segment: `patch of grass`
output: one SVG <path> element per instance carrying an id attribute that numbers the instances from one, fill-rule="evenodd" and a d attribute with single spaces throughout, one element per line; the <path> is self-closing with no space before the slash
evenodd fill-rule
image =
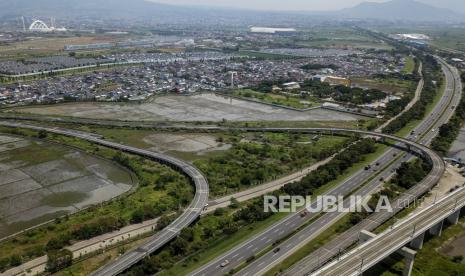
<path id="1" fill-rule="evenodd" d="M 265 220 L 253 224 L 240 230 L 232 235 L 228 236 L 213 243 L 205 250 L 197 253 L 193 256 L 186 258 L 185 260 L 166 271 L 159 274 L 162 275 L 186 275 L 196 269 L 207 263 L 241 243 L 249 239 L 255 235 L 270 227 L 273 224 L 287 216 L 287 213 L 277 213 Z"/>
<path id="2" fill-rule="evenodd" d="M 293 96 L 280 94 L 258 92 L 250 89 L 242 89 L 240 90 L 235 90 L 233 93 L 234 96 L 240 97 L 247 100 L 252 100 L 269 104 L 273 104 L 283 106 L 299 109 L 304 109 L 314 107 L 320 105 L 317 100 L 317 99 L 306 97 L 303 98 L 298 95 Z"/>
<path id="3" fill-rule="evenodd" d="M 205 251 L 195 255 L 196 262 L 193 258 L 189 258 L 171 268 L 162 274 L 165 275 L 184 275 L 198 268 L 212 260 L 218 256 L 244 241 L 268 228 L 272 224 L 286 217 L 289 214 L 283 213 L 279 213 L 272 216 L 266 220 L 261 222 L 252 224 L 246 229 L 239 230 L 236 234 L 223 239 L 217 244 L 213 244 Z M 369 164 L 378 157 L 380 153 L 388 147 L 382 145 L 378 145 L 378 149 L 375 153 L 367 155 L 365 161 L 358 163 L 345 174 L 340 176 L 337 180 L 330 182 L 314 192 L 314 196 L 321 195 L 344 180 L 354 172 Z"/>
<path id="4" fill-rule="evenodd" d="M 408 74 L 412 74 L 415 69 L 415 63 L 414 59 L 411 56 L 407 56 L 405 60 L 405 65 L 402 71 L 403 73 Z"/>
<path id="5" fill-rule="evenodd" d="M 122 253 L 127 251 L 131 248 L 136 247 L 145 243 L 149 238 L 143 238 L 123 244 L 107 250 L 102 254 L 98 254 L 89 258 L 75 262 L 73 265 L 59 272 L 52 274 L 54 276 L 86 276 L 95 271 L 99 268 L 108 263 L 112 260 L 118 257 Z"/>
<path id="6" fill-rule="evenodd" d="M 461 218 L 458 224 L 444 228 L 440 237 L 435 237 L 427 236 L 423 247 L 416 255 L 412 275 L 423 276 L 450 275 L 465 275 L 465 265 L 459 262 L 454 262 L 454 258 L 441 253 L 441 249 L 445 244 L 452 243 L 456 237 L 462 236 L 465 232 L 465 218 Z M 368 275 L 380 275 L 385 276 L 402 274 L 404 266 L 404 262 L 402 258 L 394 255 L 389 258 L 389 262 L 382 262 L 365 273 Z"/>

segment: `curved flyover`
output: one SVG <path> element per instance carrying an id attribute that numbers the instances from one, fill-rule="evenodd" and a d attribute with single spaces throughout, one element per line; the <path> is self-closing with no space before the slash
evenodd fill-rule
<path id="1" fill-rule="evenodd" d="M 199 217 L 208 200 L 208 184 L 206 179 L 195 167 L 175 158 L 166 155 L 132 147 L 108 141 L 89 133 L 85 133 L 72 130 L 58 128 L 34 126 L 20 123 L 6 122 L 0 122 L 0 125 L 8 127 L 30 129 L 39 131 L 43 130 L 48 132 L 82 139 L 97 144 L 150 158 L 178 169 L 190 177 L 194 182 L 196 189 L 196 193 L 193 201 L 185 212 L 171 224 L 156 235 L 145 244 L 125 254 L 113 262 L 96 271 L 91 275 L 116 275 L 126 270 L 147 256 L 159 249 L 177 236 L 183 228 L 187 227 Z M 384 139 L 388 139 L 404 144 L 409 148 L 420 154 L 432 165 L 432 169 L 425 179 L 418 185 L 419 189 L 425 192 L 437 184 L 445 170 L 445 164 L 441 157 L 432 150 L 415 142 L 402 138 L 393 135 L 360 130 L 339 128 L 239 128 L 217 127 L 186 127 L 160 127 L 160 129 L 167 129 L 198 131 L 232 131 L 253 132 L 298 133 L 347 134 L 364 135 L 378 137 Z"/>
<path id="2" fill-rule="evenodd" d="M 167 155 L 107 141 L 94 135 L 73 130 L 44 127 L 16 123 L 6 122 L 0 122 L 0 125 L 13 128 L 24 128 L 39 131 L 45 131 L 53 133 L 78 138 L 100 145 L 130 153 L 145 157 L 170 166 L 185 174 L 191 179 L 195 186 L 196 192 L 193 200 L 185 212 L 170 224 L 170 225 L 154 235 L 147 243 L 125 254 L 113 262 L 94 273 L 94 275 L 117 275 L 138 262 L 142 259 L 159 249 L 178 235 L 182 229 L 188 226 L 198 218 L 208 201 L 208 182 L 201 172 L 191 165 L 180 160 Z"/>

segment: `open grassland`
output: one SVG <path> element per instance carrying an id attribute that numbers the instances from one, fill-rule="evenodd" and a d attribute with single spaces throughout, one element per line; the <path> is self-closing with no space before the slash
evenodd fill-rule
<path id="1" fill-rule="evenodd" d="M 408 74 L 412 74 L 415 69 L 415 62 L 413 58 L 409 56 L 408 56 L 405 61 L 405 65 L 402 71 L 403 73 Z"/>
<path id="2" fill-rule="evenodd" d="M 414 92 L 418 83 L 412 81 L 396 79 L 392 78 L 388 79 L 377 79 L 355 78 L 352 79 L 353 84 L 361 87 L 373 89 L 378 89 L 385 92 L 402 95 L 402 94 Z"/>
<path id="3" fill-rule="evenodd" d="M 114 42 L 116 38 L 109 36 L 84 36 L 80 37 L 34 37 L 27 40 L 10 44 L 0 46 L 0 55 L 2 56 L 9 57 L 35 55 L 51 54 L 55 54 L 63 51 L 65 45 L 74 45 L 100 43 Z"/>
<path id="4" fill-rule="evenodd" d="M 240 90 L 233 91 L 233 96 L 244 98 L 244 99 L 257 101 L 265 103 L 289 107 L 299 109 L 304 109 L 319 106 L 317 99 L 306 97 L 303 98 L 296 95 L 295 96 L 279 94 L 258 92 L 250 89 L 244 89 Z"/>
<path id="5" fill-rule="evenodd" d="M 249 188 L 312 165 L 336 152 L 347 144 L 350 138 L 337 136 L 324 136 L 313 139 L 315 135 L 262 133 L 216 132 L 211 133 L 167 132 L 148 130 L 135 130 L 119 128 L 81 127 L 77 129 L 99 134 L 111 140 L 138 147 L 174 155 L 193 163 L 203 172 L 209 181 L 212 196 L 218 197 Z"/>

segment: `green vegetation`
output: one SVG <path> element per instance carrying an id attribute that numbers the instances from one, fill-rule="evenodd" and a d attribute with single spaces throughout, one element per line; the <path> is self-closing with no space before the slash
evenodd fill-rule
<path id="1" fill-rule="evenodd" d="M 410 74 L 414 72 L 415 68 L 415 62 L 413 58 L 409 56 L 405 59 L 405 65 L 402 71 L 405 74 Z"/>
<path id="2" fill-rule="evenodd" d="M 0 264 L 7 263 L 1 269 L 17 265 L 42 255 L 51 250 L 58 250 L 71 243 L 82 239 L 86 239 L 106 232 L 115 230 L 130 223 L 148 219 L 174 212 L 181 206 L 187 205 L 193 197 L 193 189 L 186 177 L 168 167 L 147 159 L 132 155 L 122 153 L 115 150 L 99 146 L 77 139 L 55 135 L 48 135 L 47 140 L 73 146 L 92 154 L 116 161 L 132 170 L 137 176 L 139 180 L 139 187 L 131 194 L 101 205 L 92 207 L 79 213 L 56 220 L 54 223 L 43 226 L 19 235 L 12 239 L 0 243 Z M 36 137 L 41 135 L 35 131 L 0 128 L 0 132 Z"/>
<path id="3" fill-rule="evenodd" d="M 241 209 L 228 208 L 216 210 L 213 215 L 209 215 L 201 218 L 197 223 L 191 226 L 192 230 L 185 230 L 192 234 L 184 236 L 181 234 L 180 238 L 176 239 L 172 244 L 130 271 L 125 275 L 144 275 L 156 273 L 164 269 L 163 275 L 176 275 L 185 274 L 206 262 L 215 256 L 231 248 L 252 235 L 261 231 L 267 227 L 272 223 L 282 218 L 285 214 L 264 213 L 263 206 L 263 198 L 258 198 L 242 204 Z M 353 146 L 345 150 L 334 159 L 336 164 L 348 157 L 354 155 L 358 157 L 352 160 L 358 161 L 363 160 L 367 152 L 366 147 L 375 142 L 370 139 L 365 139 L 358 143 L 358 146 Z M 314 187 L 314 192 L 321 190 L 327 183 L 320 183 L 322 186 Z M 272 193 L 278 195 L 283 193 L 286 189 Z M 182 244 L 182 251 L 176 243 Z M 182 259 L 181 265 L 176 263 Z M 355 153 L 356 149 L 360 152 Z"/>
<path id="4" fill-rule="evenodd" d="M 254 228 L 250 225 L 260 224 L 264 227 L 268 226 L 270 222 L 261 224 L 260 222 L 264 222 L 274 214 L 272 213 L 265 213 L 263 209 L 263 199 L 259 198 L 248 203 L 239 209 L 228 208 L 216 210 L 214 214 L 203 217 L 195 224 L 182 230 L 181 235 L 173 241 L 159 253 L 144 260 L 124 275 L 150 275 L 172 267 L 176 263 L 187 257 L 190 262 L 199 262 L 198 253 L 202 253 L 209 252 L 208 248 L 215 244 L 216 250 L 224 250 L 224 247 L 228 247 L 232 246 L 230 236 L 233 236 L 237 239 L 241 240 L 243 234 L 252 234 Z M 167 272 L 167 275 L 180 275 L 173 272 Z M 228 242 L 223 243 L 223 239 L 228 239 Z M 213 257 L 211 250 L 210 252 L 208 256 Z M 241 233 L 241 235 L 234 235 L 237 233 Z M 221 247 L 216 247 L 221 244 Z"/>
<path id="5" fill-rule="evenodd" d="M 366 212 L 360 213 L 353 213 L 345 216 L 314 239 L 301 248 L 265 274 L 266 275 L 270 276 L 283 271 L 290 267 L 319 248 L 320 248 L 335 238 L 340 234 L 349 229 L 370 215 L 370 214 Z M 397 170 L 396 174 L 385 186 L 383 190 L 373 195 L 367 205 L 374 210 L 378 202 L 379 196 L 386 196 L 391 199 L 395 198 L 407 188 L 412 186 L 425 177 L 430 169 L 427 165 L 420 160 L 415 160 L 414 162 L 402 163 L 401 167 Z"/>
<path id="6" fill-rule="evenodd" d="M 463 237 L 465 230 L 465 219 L 461 218 L 458 224 L 444 228 L 440 237 L 427 237 L 422 249 L 416 254 L 412 275 L 419 276 L 428 276 L 465 275 L 465 266 L 462 262 L 463 256 L 449 256 L 443 253 L 445 245 L 455 243 L 457 237 Z M 379 275 L 383 276 L 402 275 L 404 267 L 404 262 L 401 256 L 397 255 L 393 255 L 365 273 L 368 275 Z"/>
<path id="7" fill-rule="evenodd" d="M 432 148 L 437 151 L 445 155 L 450 148 L 452 144 L 456 139 L 459 133 L 459 132 L 465 121 L 465 99 L 463 96 L 460 102 L 456 108 L 457 108 L 454 114 L 448 123 L 441 126 L 439 130 L 439 135 L 433 140 L 432 144 Z M 465 73 L 462 73 L 462 80 L 465 81 Z"/>
<path id="8" fill-rule="evenodd" d="M 364 139 L 350 146 L 342 152 L 338 154 L 328 163 L 322 166 L 317 170 L 312 172 L 306 176 L 299 182 L 291 183 L 283 187 L 283 191 L 291 195 L 304 195 L 302 196 L 312 195 L 315 190 L 323 185 L 336 179 L 340 175 L 350 168 L 354 164 L 363 161 L 366 155 L 376 151 L 375 141 L 371 139 Z"/>
<path id="9" fill-rule="evenodd" d="M 244 135 L 244 141 L 239 140 L 239 138 L 234 137 L 229 140 L 224 141 L 233 145 L 231 149 L 225 152 L 222 152 L 211 158 L 198 160 L 194 162 L 195 166 L 201 170 L 206 176 L 209 181 L 211 195 L 222 196 L 277 178 L 279 176 L 293 172 L 320 160 L 327 158 L 347 145 L 352 140 L 339 137 L 324 137 L 317 141 L 312 141 L 308 135 L 290 134 L 256 133 L 248 137 Z"/>
<path id="10" fill-rule="evenodd" d="M 366 129 L 370 125 L 377 122 L 377 119 L 362 119 L 364 120 L 352 121 L 302 121 L 292 122 L 292 127 L 299 128 L 318 128 L 323 127 L 332 128 L 330 127 L 339 128 L 351 128 L 358 129 L 356 128 Z M 289 127 L 290 123 L 287 121 L 268 121 L 246 122 L 236 122 L 228 121 L 221 124 L 222 126 L 237 127 Z"/>
<path id="11" fill-rule="evenodd" d="M 67 267 L 69 267 L 72 263 L 72 254 L 73 253 L 68 250 L 62 249 L 64 250 L 57 250 L 51 251 L 47 253 L 48 258 L 46 266 L 46 271 L 52 273 L 57 272 Z"/>
<path id="12" fill-rule="evenodd" d="M 364 87 L 373 89 L 377 89 L 383 91 L 388 91 L 395 95 L 399 95 L 400 96 L 412 93 L 415 91 L 419 78 L 416 73 L 418 72 L 415 70 L 414 74 L 410 75 L 400 74 L 379 75 L 368 78 L 351 78 L 353 84 Z"/>
<path id="13" fill-rule="evenodd" d="M 211 196 L 222 196 L 254 186 L 294 172 L 332 155 L 355 139 L 338 136 L 323 136 L 304 134 L 274 133 L 250 133 L 228 132 L 225 133 L 203 133 L 216 138 L 217 143 L 231 145 L 229 149 L 198 155 L 194 153 L 183 153 L 170 151 L 169 153 L 176 155 L 193 162 L 195 166 L 203 172 L 209 181 Z M 139 130 L 120 128 L 84 127 L 78 126 L 79 130 L 97 133 L 111 140 L 142 148 L 151 148 L 154 144 L 148 144 L 145 139 L 155 133 L 161 134 L 152 130 Z M 175 132 L 167 132 L 164 134 L 183 135 L 188 135 L 193 133 Z M 340 126 L 347 127 L 348 122 Z M 67 129 L 73 125 L 66 125 Z M 361 124 L 366 123 L 361 120 Z"/>
<path id="14" fill-rule="evenodd" d="M 266 273 L 264 274 L 267 276 L 273 276 L 279 273 L 284 271 L 313 252 L 314 252 L 330 241 L 338 235 L 351 228 L 353 225 L 351 222 L 351 215 L 346 215 L 336 223 L 327 229 L 321 234 L 305 245 Z"/>
<path id="15" fill-rule="evenodd" d="M 304 99 L 310 100 L 331 98 L 338 102 L 348 103 L 357 105 L 369 103 L 386 98 L 387 94 L 377 89 L 367 89 L 346 87 L 342 85 L 332 86 L 328 83 L 322 82 L 318 80 L 307 80 L 299 86 L 302 88 L 298 90 L 308 92 L 298 94 L 294 93 L 296 97 L 300 97 Z M 254 90 L 265 93 L 270 93 L 273 91 L 273 87 L 281 85 L 284 83 L 293 80 L 277 80 L 275 81 L 264 81 L 257 85 Z M 250 97 L 255 96 L 249 92 Z M 266 96 L 262 96 L 260 97 L 266 98 Z"/>
<path id="16" fill-rule="evenodd" d="M 319 105 L 316 99 L 307 97 L 304 95 L 295 95 L 283 94 L 265 93 L 257 92 L 253 90 L 249 89 L 242 90 L 237 90 L 233 92 L 234 96 L 242 97 L 248 99 L 253 99 L 265 103 L 277 105 L 285 106 L 298 109 L 304 109 Z"/>
<path id="17" fill-rule="evenodd" d="M 434 103 L 436 99 L 441 99 L 438 96 L 439 86 L 443 83 L 443 79 L 440 66 L 439 65 L 433 56 L 428 55 L 420 58 L 423 63 L 423 73 L 425 84 L 419 100 L 411 109 L 393 121 L 383 129 L 383 132 L 388 133 L 394 133 L 399 131 L 413 121 L 423 119 L 429 108 L 433 108 L 435 105 Z M 388 108 L 392 112 L 396 108 Z M 436 85 L 432 82 L 435 81 L 440 85 Z"/>

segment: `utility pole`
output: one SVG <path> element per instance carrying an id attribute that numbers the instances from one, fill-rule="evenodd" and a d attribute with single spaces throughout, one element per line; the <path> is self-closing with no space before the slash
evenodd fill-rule
<path id="1" fill-rule="evenodd" d="M 26 29 L 25 20 L 24 16 L 20 17 L 22 18 L 22 23 L 23 31 L 26 32 Z"/>
<path id="2" fill-rule="evenodd" d="M 234 87 L 234 76 L 237 76 L 238 73 L 236 71 L 232 71 L 230 72 L 231 76 L 231 89 L 235 88 Z"/>

